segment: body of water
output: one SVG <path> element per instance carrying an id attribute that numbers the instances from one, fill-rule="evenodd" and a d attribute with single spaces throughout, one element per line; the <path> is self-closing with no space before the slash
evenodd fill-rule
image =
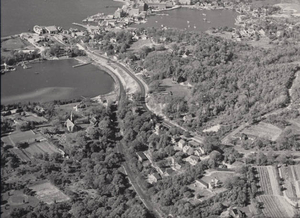
<path id="1" fill-rule="evenodd" d="M 34 25 L 43 25 L 41 26 L 54 25 L 64 27 L 64 28 L 77 27 L 72 25 L 73 22 L 80 22 L 88 16 L 99 13 L 112 14 L 118 7 L 122 7 L 123 4 L 119 2 L 115 2 L 111 0 L 1 0 L 1 36 L 5 36 L 22 33 L 32 29 Z"/>
<path id="2" fill-rule="evenodd" d="M 175 10 L 165 11 L 160 12 L 157 14 L 168 14 L 166 15 L 159 15 L 151 16 L 147 18 L 148 22 L 143 24 L 136 24 L 132 27 L 162 27 L 162 25 L 165 27 L 182 29 L 198 31 L 205 31 L 214 27 L 223 27 L 227 26 L 230 27 L 234 27 L 235 19 L 237 17 L 238 13 L 232 10 L 200 10 L 185 8 L 173 9 Z"/>
<path id="3" fill-rule="evenodd" d="M 32 102 L 57 100 L 78 98 L 82 96 L 87 97 L 94 97 L 100 94 L 105 94 L 114 90 L 114 81 L 112 77 L 92 64 L 75 68 L 71 67 L 79 63 L 75 60 L 71 59 L 66 60 L 48 61 L 41 63 L 31 64 L 32 68 L 28 69 L 23 69 L 19 66 L 16 71 L 7 73 L 1 76 L 1 103 L 4 104 L 19 102 L 26 102 L 30 101 Z"/>

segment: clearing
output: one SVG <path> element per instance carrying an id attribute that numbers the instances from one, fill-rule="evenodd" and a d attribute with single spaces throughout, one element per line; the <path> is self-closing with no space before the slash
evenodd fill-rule
<path id="1" fill-rule="evenodd" d="M 260 123 L 253 125 L 248 128 L 245 129 L 241 132 L 247 135 L 254 136 L 261 138 L 267 139 L 272 141 L 276 141 L 279 136 L 282 132 L 283 131 L 279 128 L 271 124 L 263 122 L 260 122 Z"/>
<path id="2" fill-rule="evenodd" d="M 70 200 L 71 199 L 56 187 L 49 182 L 43 182 L 45 183 L 38 184 L 30 187 L 32 190 L 36 192 L 36 197 L 40 200 L 48 204 L 51 204 L 55 202 L 62 202 Z"/>
<path id="3" fill-rule="evenodd" d="M 161 88 L 165 89 L 165 92 L 170 92 L 174 95 L 180 97 L 185 97 L 187 101 L 190 97 L 191 89 L 191 87 L 186 86 L 179 84 L 176 82 L 172 81 L 172 79 L 170 78 L 166 79 L 163 79 L 161 84 L 160 85 Z"/>

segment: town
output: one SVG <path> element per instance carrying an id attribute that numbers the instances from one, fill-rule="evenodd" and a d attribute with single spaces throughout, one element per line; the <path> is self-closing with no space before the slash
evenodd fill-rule
<path id="1" fill-rule="evenodd" d="M 220 217 L 224 218 L 259 217 L 285 217 L 298 218 L 300 214 L 300 65 L 299 29 L 297 10 L 287 10 L 284 5 L 254 7 L 252 3 L 238 3 L 218 1 L 206 3 L 183 0 L 162 2 L 149 1 L 127 1 L 111 15 L 100 13 L 86 18 L 75 28 L 66 29 L 54 25 L 48 26 L 35 25 L 31 31 L 1 40 L 4 48 L 9 42 L 24 43 L 18 48 L 12 49 L 11 55 L 6 49 L 1 64 L 2 77 L 18 72 L 17 68 L 30 69 L 48 60 L 76 59 L 79 63 L 70 68 L 83 69 L 87 66 L 93 65 L 109 74 L 115 83 L 113 92 L 92 97 L 83 97 L 36 102 L 1 104 L 1 151 L 2 155 L 1 184 L 1 217 L 152 217 Z M 147 22 L 147 17 L 180 7 L 194 9 L 199 11 L 228 9 L 237 11 L 236 28 L 213 28 L 205 32 L 188 31 L 171 28 L 136 28 L 129 25 Z M 283 28 L 271 28 L 273 24 Z M 283 24 L 283 17 L 287 22 Z"/>

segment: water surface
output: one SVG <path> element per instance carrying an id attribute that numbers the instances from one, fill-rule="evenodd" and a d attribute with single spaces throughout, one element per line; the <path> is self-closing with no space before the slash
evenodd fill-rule
<path id="1" fill-rule="evenodd" d="M 175 28 L 182 29 L 200 31 L 205 31 L 214 27 L 223 27 L 227 26 L 230 27 L 234 27 L 235 19 L 237 17 L 238 13 L 232 10 L 200 10 L 185 8 L 173 9 L 175 10 L 165 11 L 159 12 L 159 14 L 168 14 L 168 16 L 162 15 L 151 16 L 147 18 L 148 22 L 144 24 L 137 24 L 132 27 L 161 27 L 161 25 L 171 28 Z"/>
<path id="2" fill-rule="evenodd" d="M 111 0 L 1 0 L 1 36 L 6 36 L 14 34 L 18 34 L 32 29 L 34 25 L 52 25 L 61 26 L 65 28 L 76 27 L 71 25 L 74 22 L 80 22 L 88 16 L 98 13 L 112 14 L 118 7 L 122 7 L 122 3 Z"/>
<path id="3" fill-rule="evenodd" d="M 49 61 L 33 64 L 31 69 L 22 69 L 20 66 L 16 71 L 7 73 L 1 76 L 1 103 L 6 104 L 16 102 L 41 101 L 49 101 L 54 100 L 80 98 L 81 96 L 88 97 L 94 97 L 100 94 L 105 94 L 111 92 L 114 88 L 114 82 L 111 76 L 93 65 L 88 65 L 76 68 L 71 67 L 79 63 L 72 59 L 67 59 L 69 60 Z"/>

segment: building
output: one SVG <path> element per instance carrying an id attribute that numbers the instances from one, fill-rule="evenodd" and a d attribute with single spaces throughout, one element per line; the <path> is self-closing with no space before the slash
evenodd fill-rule
<path id="1" fill-rule="evenodd" d="M 137 157 L 138 155 L 138 160 L 141 162 L 148 160 L 148 159 L 142 151 L 138 151 L 140 152 L 136 152 Z"/>
<path id="2" fill-rule="evenodd" d="M 204 150 L 200 147 L 199 147 L 195 149 L 194 150 L 194 155 L 199 156 L 200 158 L 200 156 L 205 154 Z"/>
<path id="3" fill-rule="evenodd" d="M 153 184 L 154 183 L 155 183 L 162 178 L 161 177 L 158 173 L 153 173 L 148 175 L 148 179 L 149 183 Z"/>
<path id="4" fill-rule="evenodd" d="M 75 131 L 74 130 L 75 124 L 69 119 L 67 119 L 67 121 L 65 123 L 66 126 L 68 131 L 71 132 Z"/>
<path id="5" fill-rule="evenodd" d="M 212 179 L 210 183 L 208 184 L 209 188 L 209 189 L 213 190 L 212 189 L 221 187 L 221 183 L 218 179 L 214 178 L 216 179 Z"/>
<path id="6" fill-rule="evenodd" d="M 187 159 L 186 157 L 186 161 L 190 163 L 190 164 L 194 166 L 195 165 L 199 162 L 200 158 L 194 155 L 190 155 Z"/>
<path id="7" fill-rule="evenodd" d="M 175 171 L 171 168 L 166 168 L 164 174 L 165 176 L 169 176 L 173 175 Z"/>
<path id="8" fill-rule="evenodd" d="M 199 179 L 195 181 L 197 186 L 201 187 L 202 188 L 208 188 L 208 183 L 207 183 L 200 179 Z"/>
<path id="9" fill-rule="evenodd" d="M 37 25 L 36 24 L 33 28 L 34 32 L 40 35 L 44 33 L 44 29 L 41 27 Z"/>
<path id="10" fill-rule="evenodd" d="M 192 148 L 190 146 L 186 145 L 182 148 L 182 150 L 184 153 L 188 153 L 188 151 Z"/>
<path id="11" fill-rule="evenodd" d="M 180 139 L 178 143 L 178 147 L 181 149 L 183 149 L 183 147 L 187 144 L 185 140 L 184 139 Z"/>
<path id="12" fill-rule="evenodd" d="M 45 27 L 45 30 L 50 34 L 54 34 L 58 33 L 58 30 L 56 26 L 47 26 L 49 27 Z"/>
<path id="13" fill-rule="evenodd" d="M 191 141 L 188 143 L 191 147 L 196 148 L 200 147 L 200 143 L 197 142 L 192 140 L 193 141 Z"/>

